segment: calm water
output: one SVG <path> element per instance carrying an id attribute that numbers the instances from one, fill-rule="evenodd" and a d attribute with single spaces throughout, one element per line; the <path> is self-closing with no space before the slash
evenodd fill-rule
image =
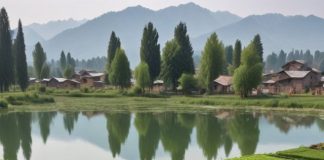
<path id="1" fill-rule="evenodd" d="M 93 160 L 126 159 L 132 160 L 141 159 L 145 160 L 154 159 L 172 159 L 176 160 L 187 159 L 221 159 L 257 153 L 272 152 L 284 149 L 324 142 L 324 117 L 310 116 L 284 115 L 273 113 L 254 113 L 238 111 L 218 111 L 210 114 L 168 113 L 133 113 L 66 112 L 20 113 L 0 114 L 0 155 L 6 160 L 26 159 L 39 160 Z"/>

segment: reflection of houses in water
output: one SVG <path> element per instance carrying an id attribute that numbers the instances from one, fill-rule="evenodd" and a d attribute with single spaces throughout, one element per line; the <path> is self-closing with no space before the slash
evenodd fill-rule
<path id="1" fill-rule="evenodd" d="M 90 119 L 97 116 L 104 115 L 104 112 L 96 111 L 83 111 L 82 114 L 83 115 L 87 117 L 89 119 Z"/>

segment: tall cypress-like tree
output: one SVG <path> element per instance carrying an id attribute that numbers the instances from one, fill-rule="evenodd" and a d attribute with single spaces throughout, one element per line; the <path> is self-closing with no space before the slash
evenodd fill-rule
<path id="1" fill-rule="evenodd" d="M 14 69 L 13 64 L 12 45 L 11 36 L 9 20 L 7 13 L 5 9 L 6 8 L 2 8 L 0 12 L 0 92 L 9 91 L 10 84 L 11 85 L 14 81 Z"/>
<path id="2" fill-rule="evenodd" d="M 46 53 L 45 53 L 43 48 L 39 42 L 35 45 L 35 48 L 33 52 L 33 56 L 34 68 L 36 76 L 38 79 L 42 79 L 44 76 L 45 70 L 47 70 L 48 66 L 46 63 Z M 44 71 L 41 70 L 45 69 L 44 70 Z"/>
<path id="3" fill-rule="evenodd" d="M 151 83 L 155 80 L 160 73 L 161 58 L 160 51 L 160 44 L 158 44 L 158 40 L 159 36 L 157 31 L 156 29 L 150 21 L 147 26 L 146 25 L 143 31 L 143 36 L 142 36 L 140 52 L 141 61 L 146 63 L 148 65 L 149 69 L 150 79 Z"/>
<path id="4" fill-rule="evenodd" d="M 121 47 L 121 43 L 119 38 L 116 35 L 114 31 L 111 34 L 109 43 L 108 47 L 107 56 L 107 69 L 106 69 L 109 74 L 110 67 L 111 69 L 112 62 L 115 56 L 117 49 Z"/>
<path id="5" fill-rule="evenodd" d="M 60 64 L 61 72 L 64 72 L 66 68 L 67 65 L 67 61 L 66 56 L 64 52 L 65 51 L 62 51 L 60 57 Z"/>
<path id="6" fill-rule="evenodd" d="M 187 29 L 186 25 L 187 24 L 181 23 L 175 28 L 174 37 L 175 41 L 177 42 L 180 48 L 179 49 L 179 53 L 182 60 L 180 61 L 179 62 L 179 66 L 180 75 L 183 73 L 194 74 L 195 72 L 194 62 L 192 57 L 194 52 L 193 53 L 193 48 L 192 48 L 189 36 L 187 33 Z"/>
<path id="7" fill-rule="evenodd" d="M 235 44 L 234 53 L 233 59 L 233 63 L 234 69 L 238 68 L 240 66 L 241 58 L 242 47 L 241 42 L 240 40 L 237 40 Z"/>
<path id="8" fill-rule="evenodd" d="M 260 58 L 262 63 L 263 63 L 263 44 L 262 46 L 261 38 L 259 34 L 258 34 L 254 37 L 253 41 L 256 51 Z"/>
<path id="9" fill-rule="evenodd" d="M 28 85 L 28 77 L 27 66 L 25 48 L 24 35 L 21 22 L 20 19 L 18 25 L 18 30 L 16 38 L 14 43 L 15 57 L 16 58 L 15 63 L 15 67 L 17 79 L 17 83 L 18 83 L 22 91 L 24 91 L 27 89 Z"/>
<path id="10" fill-rule="evenodd" d="M 109 75 L 109 79 L 112 84 L 121 88 L 122 89 L 126 88 L 130 86 L 131 75 L 131 71 L 128 59 L 126 55 L 124 50 L 120 48 L 118 48 L 116 52 L 116 54 L 111 66 L 111 71 Z"/>
<path id="11" fill-rule="evenodd" d="M 226 61 L 226 65 L 232 65 L 233 63 L 233 46 L 231 45 L 226 47 L 225 48 L 225 53 Z"/>
<path id="12" fill-rule="evenodd" d="M 223 63 L 225 58 L 224 53 L 224 49 L 223 44 L 219 41 L 217 36 L 214 32 L 209 38 L 207 41 L 202 54 L 199 76 L 200 83 L 210 92 L 214 91 L 213 90 L 213 82 L 222 72 L 224 63 Z"/>

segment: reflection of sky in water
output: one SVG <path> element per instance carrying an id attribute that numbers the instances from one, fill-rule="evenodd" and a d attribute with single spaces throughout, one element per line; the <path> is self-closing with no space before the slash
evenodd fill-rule
<path id="1" fill-rule="evenodd" d="M 40 131 L 38 121 L 34 121 L 32 125 L 32 160 L 58 160 L 88 160 L 90 159 L 101 160 L 114 159 L 110 151 L 108 141 L 108 132 L 106 128 L 107 122 L 106 117 L 103 115 L 93 117 L 90 119 L 80 114 L 77 122 L 70 136 L 66 129 L 65 131 L 62 114 L 58 114 L 53 121 L 51 127 L 50 134 L 45 145 L 40 135 Z M 297 147 L 303 145 L 308 145 L 318 143 L 324 140 L 324 132 L 321 131 L 315 122 L 307 127 L 303 126 L 295 127 L 291 127 L 287 134 L 279 130 L 274 124 L 270 124 L 267 119 L 262 116 L 259 119 L 259 127 L 260 133 L 256 153 L 265 153 Z M 119 156 L 116 156 L 116 159 L 130 159 L 132 160 L 139 159 L 139 136 L 134 124 L 134 115 L 132 115 L 131 123 L 128 136 L 125 142 L 121 147 L 121 152 Z M 189 145 L 185 154 L 185 159 L 205 159 L 203 152 L 197 142 L 197 131 L 195 126 L 192 131 Z M 164 150 L 160 140 L 155 156 L 155 159 L 162 160 L 170 159 L 170 153 Z M 240 150 L 236 142 L 234 142 L 229 157 L 236 157 L 241 155 Z M 218 150 L 217 155 L 217 159 L 226 159 L 224 144 Z M 19 149 L 18 154 L 18 159 L 24 159 L 22 149 Z M 3 155 L 3 148 L 0 144 L 0 155 Z"/>

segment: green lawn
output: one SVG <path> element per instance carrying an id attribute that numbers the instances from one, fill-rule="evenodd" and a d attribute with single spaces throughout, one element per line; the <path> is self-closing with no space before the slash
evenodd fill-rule
<path id="1" fill-rule="evenodd" d="M 246 156 L 239 158 L 234 158 L 229 160 L 286 160 L 288 159 L 280 158 L 276 157 L 267 155 L 252 155 L 250 156 Z"/>

